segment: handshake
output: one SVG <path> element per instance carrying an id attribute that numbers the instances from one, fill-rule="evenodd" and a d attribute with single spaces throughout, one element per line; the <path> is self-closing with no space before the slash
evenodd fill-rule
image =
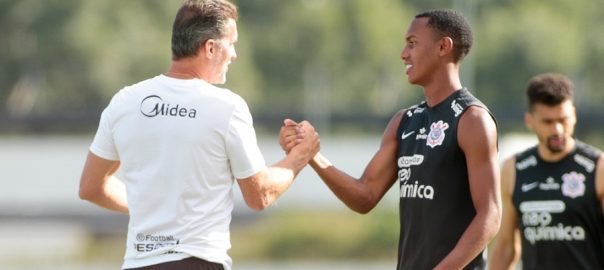
<path id="1" fill-rule="evenodd" d="M 318 134 L 312 125 L 307 121 L 303 121 L 298 123 L 290 119 L 284 119 L 284 125 L 280 128 L 279 141 L 280 145 L 287 155 L 293 155 L 307 163 L 313 159 L 320 149 L 320 139 Z"/>

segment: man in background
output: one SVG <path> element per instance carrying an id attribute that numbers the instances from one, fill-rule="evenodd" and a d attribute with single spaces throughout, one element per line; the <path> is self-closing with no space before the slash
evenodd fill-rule
<path id="1" fill-rule="evenodd" d="M 307 122 L 300 125 L 306 137 L 280 161 L 268 168 L 258 147 L 250 113 L 246 102 L 238 95 L 226 89 L 218 88 L 213 84 L 224 84 L 229 64 L 236 58 L 235 45 L 238 36 L 236 21 L 239 13 L 234 5 L 224 0 L 189 0 L 184 3 L 176 15 L 172 36 L 172 64 L 166 73 L 124 88 L 116 94 L 102 114 L 97 133 L 92 143 L 82 174 L 79 194 L 81 198 L 111 210 L 128 213 L 130 218 L 123 269 L 144 269 L 148 270 L 171 269 L 231 269 L 231 258 L 226 254 L 230 246 L 229 228 L 233 206 L 232 189 L 236 178 L 246 204 L 253 209 L 260 211 L 275 201 L 290 185 L 298 173 L 319 150 L 318 136 Z M 120 181 L 113 176 L 119 167 L 123 177 Z"/>
<path id="2" fill-rule="evenodd" d="M 566 76 L 559 74 L 542 74 L 531 78 L 526 91 L 528 99 L 528 111 L 525 115 L 525 124 L 538 137 L 538 144 L 505 160 L 502 170 L 503 223 L 489 258 L 489 269 L 514 269 L 521 254 L 523 270 L 544 269 L 604 269 L 604 159 L 601 151 L 574 138 L 574 129 L 576 122 L 576 111 L 573 100 L 574 85 Z"/>

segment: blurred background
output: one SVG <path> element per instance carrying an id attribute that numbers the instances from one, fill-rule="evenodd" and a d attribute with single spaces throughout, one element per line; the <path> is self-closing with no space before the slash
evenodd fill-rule
<path id="1" fill-rule="evenodd" d="M 475 38 L 474 47 L 462 66 L 462 82 L 492 110 L 499 123 L 501 159 L 535 142 L 523 125 L 522 118 L 526 105 L 524 90 L 530 77 L 543 72 L 557 72 L 567 74 L 575 82 L 578 113 L 577 137 L 600 148 L 604 147 L 603 127 L 604 75 L 604 13 L 601 1 L 583 0 L 382 0 L 378 1 L 358 0 L 234 0 L 240 9 L 238 59 L 230 67 L 226 86 L 248 101 L 266 161 L 275 163 L 283 156 L 276 138 L 283 118 L 310 119 L 322 136 L 322 150 L 338 167 L 358 177 L 378 146 L 381 134 L 391 116 L 400 109 L 418 103 L 423 97 L 422 88 L 408 84 L 400 56 L 408 24 L 416 13 L 430 8 L 454 8 L 465 14 L 473 27 Z M 119 1 L 115 0 L 0 0 L 0 240 L 0 269 L 119 269 L 123 255 L 127 216 L 112 213 L 78 199 L 79 175 L 101 112 L 115 93 L 123 87 L 165 72 L 170 64 L 170 37 L 173 18 L 182 1 L 148 0 Z M 237 203 L 233 218 L 231 255 L 236 269 L 395 269 L 398 240 L 397 192 L 394 188 L 371 214 L 360 215 L 348 210 L 326 187 L 310 169 L 305 169 L 289 191 L 277 204 L 259 214 L 248 210 L 236 189 Z"/>

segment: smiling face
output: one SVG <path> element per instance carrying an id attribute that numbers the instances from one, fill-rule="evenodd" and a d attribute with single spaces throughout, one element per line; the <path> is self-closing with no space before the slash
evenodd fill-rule
<path id="1" fill-rule="evenodd" d="M 238 39 L 238 34 L 235 20 L 229 19 L 226 25 L 226 32 L 223 38 L 213 40 L 214 44 L 212 48 L 212 55 L 211 64 L 212 68 L 211 77 L 207 82 L 214 84 L 224 84 L 226 81 L 226 75 L 228 71 L 228 67 L 232 61 L 234 61 L 237 57 L 235 47 L 235 45 Z"/>
<path id="2" fill-rule="evenodd" d="M 553 155 L 570 152 L 574 147 L 574 141 L 573 137 L 576 120 L 576 115 L 575 108 L 571 100 L 566 100 L 559 104 L 551 106 L 539 103 L 533 105 L 533 109 L 525 114 L 525 121 L 528 128 L 534 131 L 538 138 L 539 142 L 539 147 L 542 152 L 547 155 Z"/>
<path id="3" fill-rule="evenodd" d="M 425 86 L 430 81 L 432 75 L 439 65 L 439 51 L 440 47 L 439 38 L 435 30 L 427 25 L 429 18 L 422 17 L 420 18 L 415 18 L 410 25 L 406 35 L 406 44 L 401 54 L 401 59 L 404 61 L 409 83 Z"/>

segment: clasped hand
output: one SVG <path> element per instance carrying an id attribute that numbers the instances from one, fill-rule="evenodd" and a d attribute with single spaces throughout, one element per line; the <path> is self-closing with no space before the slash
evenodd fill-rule
<path id="1" fill-rule="evenodd" d="M 303 121 L 298 123 L 290 119 L 285 119 L 283 125 L 280 130 L 279 143 L 284 151 L 288 154 L 293 151 L 297 153 L 308 157 L 308 160 L 312 159 L 320 150 L 320 139 L 318 134 L 312 125 L 307 121 Z"/>

